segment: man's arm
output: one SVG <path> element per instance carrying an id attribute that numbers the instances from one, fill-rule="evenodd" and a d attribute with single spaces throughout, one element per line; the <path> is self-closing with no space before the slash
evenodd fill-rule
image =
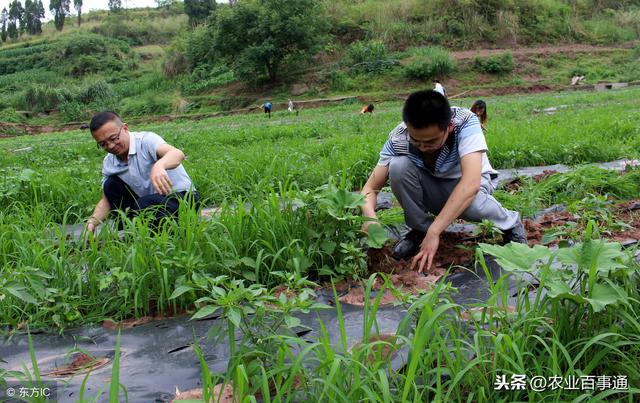
<path id="1" fill-rule="evenodd" d="M 150 175 L 151 181 L 155 189 L 162 195 L 168 195 L 172 189 L 172 184 L 166 171 L 168 169 L 173 169 L 180 165 L 185 158 L 184 152 L 168 144 L 164 143 L 159 146 L 156 151 L 158 159 L 151 169 Z"/>
<path id="2" fill-rule="evenodd" d="M 389 165 L 377 165 L 372 172 L 369 178 L 362 189 L 361 194 L 365 196 L 365 204 L 361 207 L 363 216 L 371 219 L 363 223 L 362 230 L 366 233 L 369 225 L 378 218 L 375 211 L 377 200 L 377 195 L 378 193 L 386 183 L 388 179 L 389 169 Z"/>
<path id="3" fill-rule="evenodd" d="M 98 224 L 104 220 L 110 213 L 110 205 L 105 195 L 103 194 L 101 199 L 97 204 L 91 216 L 87 222 L 86 229 L 91 232 L 94 232 Z"/>
<path id="4" fill-rule="evenodd" d="M 429 270 L 438 248 L 440 234 L 456 219 L 462 214 L 473 201 L 480 188 L 482 172 L 482 152 L 473 152 L 462 157 L 461 162 L 461 169 L 462 175 L 458 183 L 449 197 L 443 208 L 434 221 L 429 227 L 427 233 L 421 245 L 421 251 L 413 258 L 411 266 L 412 270 L 418 264 L 418 271 L 421 272 L 425 269 Z"/>

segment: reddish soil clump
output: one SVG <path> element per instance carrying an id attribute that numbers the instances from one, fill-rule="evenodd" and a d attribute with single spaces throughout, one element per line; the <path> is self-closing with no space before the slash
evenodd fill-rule
<path id="1" fill-rule="evenodd" d="M 70 363 L 61 366 L 52 371 L 42 374 L 46 376 L 61 377 L 74 375 L 81 372 L 86 372 L 103 366 L 109 362 L 109 359 L 105 357 L 95 358 L 87 354 L 81 352 L 76 354 Z"/>
<path id="2" fill-rule="evenodd" d="M 523 182 L 521 177 L 517 176 L 507 181 L 503 184 L 502 183 L 501 188 L 510 193 L 516 192 L 522 186 Z"/>
<path id="3" fill-rule="evenodd" d="M 368 274 L 383 273 L 387 275 L 394 288 L 410 294 L 417 294 L 429 290 L 446 272 L 449 265 L 469 265 L 473 259 L 473 251 L 456 247 L 455 242 L 472 244 L 469 240 L 463 241 L 466 235 L 455 233 L 445 233 L 442 237 L 440 247 L 433 266 L 428 273 L 419 273 L 415 270 L 410 269 L 411 261 L 396 260 L 391 257 L 392 251 L 389 246 L 382 249 L 369 249 L 368 254 Z M 340 298 L 340 302 L 359 306 L 363 306 L 365 302 L 365 288 L 361 283 L 353 281 L 344 281 L 336 284 L 336 291 L 345 294 Z M 390 304 L 398 300 L 389 289 L 385 289 L 380 300 L 381 305 Z M 372 291 L 379 291 L 385 282 L 380 278 L 376 278 L 372 287 Z M 370 297 L 371 303 L 375 302 L 375 297 Z"/>
<path id="4" fill-rule="evenodd" d="M 542 170 L 544 171 L 540 174 L 535 175 L 534 174 L 533 179 L 536 183 L 539 182 L 540 182 L 545 179 L 554 174 L 558 173 L 558 171 L 556 170 Z"/>
<path id="5" fill-rule="evenodd" d="M 375 343 L 374 345 L 370 347 L 370 352 L 367 357 L 367 361 L 371 363 L 375 362 L 378 357 L 384 360 L 392 360 L 397 356 L 398 344 L 397 338 L 395 334 L 381 334 L 379 335 L 372 335 L 369 339 L 369 343 Z M 356 351 L 364 347 L 362 342 L 358 342 L 352 346 L 352 351 Z M 383 343 L 376 343 L 377 342 L 385 342 Z"/>
<path id="6" fill-rule="evenodd" d="M 117 322 L 111 319 L 107 319 L 103 321 L 103 327 L 108 330 L 129 329 L 155 321 L 163 320 L 172 318 L 186 314 L 187 310 L 180 310 L 174 311 L 170 310 L 162 311 L 158 309 L 155 300 L 151 300 L 149 304 L 150 315 L 144 316 L 137 318 L 130 318 Z"/>
<path id="7" fill-rule="evenodd" d="M 218 384 L 214 386 L 212 401 L 223 403 L 235 403 L 239 400 L 234 395 L 233 386 L 229 384 Z M 203 397 L 203 392 L 201 388 L 189 390 L 182 392 L 176 387 L 176 396 L 171 402 L 186 401 L 202 401 Z"/>
<path id="8" fill-rule="evenodd" d="M 609 237 L 610 240 L 622 243 L 626 243 L 634 241 L 640 241 L 640 210 L 624 210 L 618 214 L 618 219 L 631 227 L 631 228 L 621 232 L 616 233 L 612 233 Z"/>

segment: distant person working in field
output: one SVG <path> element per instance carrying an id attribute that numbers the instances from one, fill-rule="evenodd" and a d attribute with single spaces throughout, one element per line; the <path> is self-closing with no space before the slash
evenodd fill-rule
<path id="1" fill-rule="evenodd" d="M 156 229 L 162 218 L 176 214 L 179 206 L 179 199 L 189 196 L 189 200 L 197 201 L 199 197 L 189 177 L 181 163 L 185 157 L 182 151 L 168 144 L 157 134 L 150 132 L 130 132 L 127 124 L 114 112 L 106 111 L 94 115 L 90 123 L 90 131 L 98 146 L 108 153 L 103 160 L 102 173 L 102 196 L 86 225 L 87 230 L 93 232 L 98 224 L 107 218 L 112 210 L 125 211 L 130 218 L 145 208 L 156 207 L 154 223 Z"/>
<path id="2" fill-rule="evenodd" d="M 371 103 L 362 108 L 360 113 L 362 114 L 369 113 L 373 113 L 374 109 L 374 105 Z"/>
<path id="3" fill-rule="evenodd" d="M 473 112 L 478 118 L 480 122 L 481 127 L 483 131 L 486 131 L 487 113 L 487 107 L 486 103 L 482 100 L 478 100 L 473 103 L 471 108 L 471 112 Z"/>
<path id="4" fill-rule="evenodd" d="M 497 228 L 503 231 L 504 242 L 526 243 L 525 231 L 519 213 L 505 209 L 492 195 L 497 183 L 497 172 L 493 170 L 486 154 L 488 150 L 485 138 L 476 115 L 467 109 L 451 107 L 443 95 L 435 91 L 419 91 L 410 95 L 405 102 L 403 109 L 403 120 L 390 134 L 380 153 L 378 162 L 361 192 L 365 197 L 363 215 L 371 220 L 364 223 L 363 230 L 367 231 L 369 225 L 377 219 L 375 210 L 377 194 L 389 180 L 393 192 L 404 211 L 405 223 L 412 229 L 394 248 L 393 257 L 397 259 L 408 259 L 413 257 L 411 268 L 417 268 L 419 272 L 430 269 L 439 245 L 440 234 L 458 217 L 471 221 L 491 220 Z"/>
<path id="5" fill-rule="evenodd" d="M 272 109 L 273 106 L 271 102 L 267 102 L 263 104 L 259 107 L 265 112 L 263 113 L 268 114 L 269 119 L 270 118 Z"/>
<path id="6" fill-rule="evenodd" d="M 291 113 L 295 112 L 296 116 L 298 116 L 299 112 L 299 111 L 296 107 L 294 103 L 290 98 L 288 101 L 288 111 Z"/>
<path id="7" fill-rule="evenodd" d="M 433 81 L 434 87 L 434 91 L 435 91 L 441 94 L 446 97 L 447 97 L 447 93 L 445 87 L 441 84 L 439 80 L 437 80 L 437 79 Z"/>

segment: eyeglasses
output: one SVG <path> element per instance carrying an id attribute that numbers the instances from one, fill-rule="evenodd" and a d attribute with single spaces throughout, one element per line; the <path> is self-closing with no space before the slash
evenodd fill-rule
<path id="1" fill-rule="evenodd" d="M 105 150 L 108 144 L 112 144 L 119 140 L 121 133 L 122 129 L 125 125 L 122 125 L 119 130 L 117 134 L 112 135 L 107 139 L 103 141 L 99 142 L 97 142 L 97 147 Z"/>

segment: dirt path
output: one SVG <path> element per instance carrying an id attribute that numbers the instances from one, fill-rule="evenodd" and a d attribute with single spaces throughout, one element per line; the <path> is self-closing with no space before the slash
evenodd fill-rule
<path id="1" fill-rule="evenodd" d="M 581 44 L 571 44 L 555 46 L 545 46 L 532 48 L 528 47 L 512 49 L 481 49 L 461 51 L 451 52 L 453 56 L 456 60 L 461 60 L 470 59 L 479 56 L 484 57 L 503 53 L 508 50 L 515 56 L 522 56 L 538 54 L 578 53 L 603 52 L 610 52 L 617 51 L 621 49 L 630 49 L 638 45 L 638 42 L 633 41 L 624 43 L 616 47 L 606 47 Z"/>

